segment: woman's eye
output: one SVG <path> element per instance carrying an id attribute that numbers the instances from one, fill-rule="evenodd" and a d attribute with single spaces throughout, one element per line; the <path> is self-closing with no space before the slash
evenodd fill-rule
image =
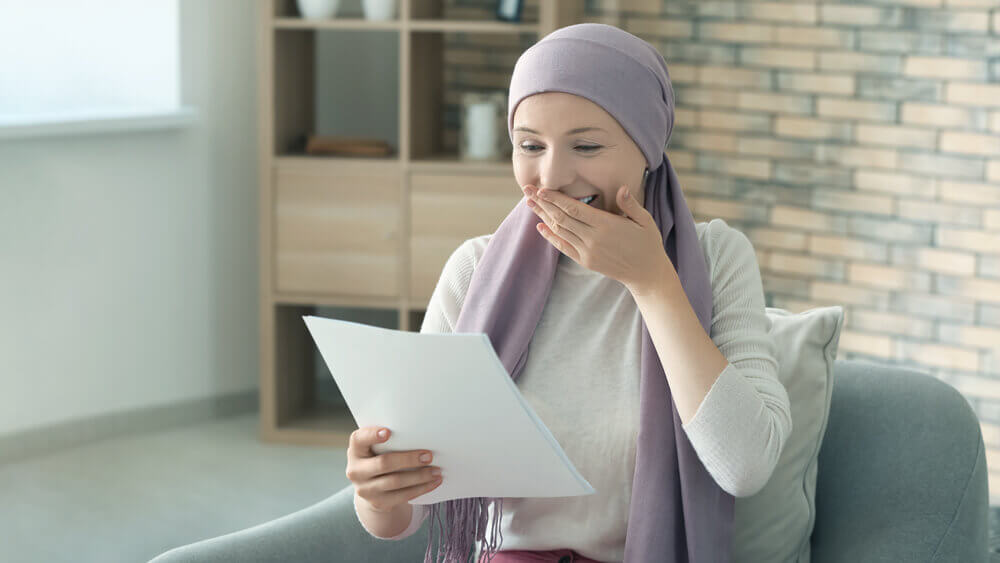
<path id="1" fill-rule="evenodd" d="M 584 152 L 590 152 L 596 150 L 600 148 L 600 146 L 592 145 L 577 145 L 575 148 L 580 150 Z M 540 149 L 541 147 L 537 145 L 521 145 L 521 148 L 528 152 L 537 152 L 532 149 Z"/>

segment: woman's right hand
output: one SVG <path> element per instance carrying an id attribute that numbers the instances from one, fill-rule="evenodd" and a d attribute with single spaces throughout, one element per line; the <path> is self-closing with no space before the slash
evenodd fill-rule
<path id="1" fill-rule="evenodd" d="M 347 451 L 347 459 L 346 476 L 355 486 L 356 495 L 365 500 L 375 512 L 391 512 L 395 508 L 434 489 L 441 483 L 440 468 L 429 465 L 432 460 L 432 452 L 425 450 L 414 450 L 399 452 L 388 452 L 376 455 L 371 448 L 373 444 L 387 440 L 390 434 L 389 430 L 378 426 L 370 426 L 357 429 L 351 434 Z M 427 461 L 419 459 L 422 454 L 427 454 Z M 377 436 L 378 430 L 384 430 L 384 436 Z"/>

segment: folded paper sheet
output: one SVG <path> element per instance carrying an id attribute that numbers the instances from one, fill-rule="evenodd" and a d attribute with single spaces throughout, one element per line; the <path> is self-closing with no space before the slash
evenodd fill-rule
<path id="1" fill-rule="evenodd" d="M 433 464 L 442 468 L 443 482 L 439 487 L 410 501 L 414 504 L 429 504 L 465 497 L 556 497 L 594 494 L 594 488 L 582 477 L 544 423 L 525 400 L 498 357 L 486 333 L 420 333 L 381 328 L 353 322 L 304 315 L 306 324 L 359 427 L 378 425 L 391 429 L 390 439 L 373 447 L 375 453 L 424 449 L 434 452 Z"/>

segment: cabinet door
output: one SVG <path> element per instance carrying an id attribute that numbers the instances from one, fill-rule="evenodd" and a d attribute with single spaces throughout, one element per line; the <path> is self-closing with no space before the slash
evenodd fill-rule
<path id="1" fill-rule="evenodd" d="M 427 303 L 437 283 L 445 263 L 454 250 L 466 240 L 481 235 L 493 233 L 506 216 L 512 211 L 523 195 L 512 175 L 508 172 L 504 176 L 413 173 L 410 179 L 411 236 L 410 241 L 410 271 L 411 297 L 414 302 Z"/>
<path id="2" fill-rule="evenodd" d="M 320 165 L 278 166 L 275 171 L 275 286 L 278 292 L 358 296 L 399 297 L 400 194 L 401 176 L 396 172 L 381 173 L 356 167 L 337 167 L 333 162 Z"/>

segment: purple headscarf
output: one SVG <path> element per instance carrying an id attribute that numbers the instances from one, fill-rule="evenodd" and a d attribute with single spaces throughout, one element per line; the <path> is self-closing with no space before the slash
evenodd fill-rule
<path id="1" fill-rule="evenodd" d="M 614 117 L 642 151 L 650 173 L 644 188 L 644 208 L 650 212 L 661 232 L 666 253 L 676 269 L 684 291 L 705 332 L 711 334 L 712 289 L 704 256 L 698 241 L 693 217 L 687 206 L 674 171 L 664 151 L 674 120 L 674 96 L 664 58 L 649 43 L 619 28 L 605 24 L 585 23 L 557 29 L 526 50 L 515 64 L 510 86 L 507 122 L 511 142 L 514 112 L 520 100 L 538 92 L 556 91 L 579 95 L 597 104 Z M 643 320 L 640 395 L 640 426 L 624 556 L 626 563 L 665 561 L 701 563 L 729 562 L 735 498 L 720 488 L 696 455 L 682 427 L 662 366 Z M 531 341 L 552 287 L 560 252 L 535 230 L 539 219 L 522 199 L 494 232 L 474 272 L 454 332 L 487 334 L 500 359 L 515 381 L 524 367 Z M 439 509 L 446 512 L 444 562 L 467 561 L 469 549 L 479 540 L 484 555 L 491 557 L 501 547 L 496 542 L 502 508 L 501 498 L 463 498 L 431 505 L 431 533 L 424 563 L 430 562 L 434 523 L 440 523 Z M 489 503 L 495 503 L 489 542 L 486 542 Z"/>

